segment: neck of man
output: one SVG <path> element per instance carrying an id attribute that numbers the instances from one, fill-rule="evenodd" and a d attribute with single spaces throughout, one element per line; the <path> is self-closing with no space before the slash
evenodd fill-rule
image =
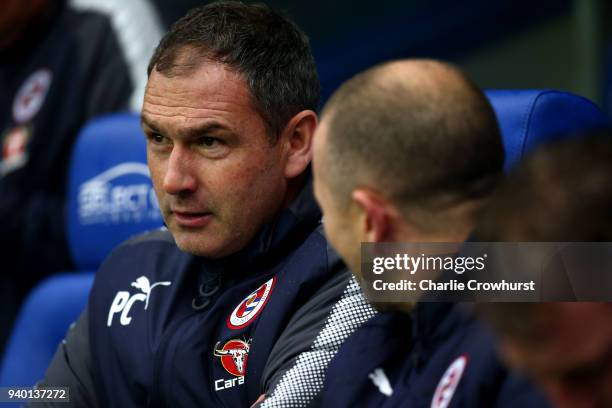
<path id="1" fill-rule="evenodd" d="M 476 221 L 485 204 L 484 200 L 474 200 L 460 203 L 446 210 L 441 216 L 439 225 L 444 225 L 444 228 L 426 230 L 404 220 L 397 225 L 394 234 L 393 241 L 397 242 L 416 243 L 454 243 L 461 244 L 468 240 L 475 227 Z M 377 305 L 377 309 L 384 311 L 394 311 L 404 313 L 411 313 L 419 303 L 415 302 L 404 302 L 402 303 L 392 303 L 384 305 Z"/>
<path id="2" fill-rule="evenodd" d="M 398 226 L 394 240 L 400 242 L 406 242 L 423 243 L 432 242 L 463 243 L 470 237 L 487 203 L 486 198 L 478 198 L 458 201 L 453 204 L 442 209 L 436 209 L 435 212 L 431 212 L 424 217 L 430 225 L 423 225 L 426 223 L 417 221 L 412 222 L 404 217 Z"/>
<path id="3" fill-rule="evenodd" d="M 286 193 L 283 202 L 283 208 L 288 208 L 304 188 L 306 184 L 308 177 L 308 171 L 306 171 L 294 178 L 293 178 L 288 181 Z"/>

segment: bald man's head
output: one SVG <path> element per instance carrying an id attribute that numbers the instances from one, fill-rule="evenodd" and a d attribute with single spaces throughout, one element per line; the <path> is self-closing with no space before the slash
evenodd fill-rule
<path id="1" fill-rule="evenodd" d="M 458 70 L 446 64 L 430 60 L 403 60 L 380 65 L 354 77 L 340 87 L 327 103 L 323 112 L 318 153 L 314 153 L 339 206 L 350 204 L 352 192 L 359 187 L 371 188 L 393 203 L 409 221 L 424 229 L 453 228 L 442 216 L 448 208 L 487 196 L 502 173 L 504 156 L 499 129 L 492 109 L 482 92 Z"/>

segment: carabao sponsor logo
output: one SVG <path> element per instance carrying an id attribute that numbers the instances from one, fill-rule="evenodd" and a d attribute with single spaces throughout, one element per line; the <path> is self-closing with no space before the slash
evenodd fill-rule
<path id="1" fill-rule="evenodd" d="M 245 381 L 244 376 L 240 376 L 242 377 L 236 377 L 229 379 L 218 379 L 214 382 L 215 390 L 215 391 L 219 391 L 232 388 L 241 385 L 243 385 Z"/>
<path id="2" fill-rule="evenodd" d="M 246 364 L 250 347 L 250 341 L 246 341 L 235 339 L 227 341 L 221 348 L 219 341 L 214 348 L 214 356 L 219 357 L 224 368 L 227 372 L 237 377 L 244 376 L 246 369 Z"/>
<path id="3" fill-rule="evenodd" d="M 151 184 L 149 171 L 145 163 L 127 162 L 118 165 L 81 184 L 78 195 L 78 213 L 80 225 L 86 225 L 99 223 L 114 224 L 154 221 L 161 221 L 161 216 L 157 200 Z M 143 180 L 140 182 L 118 184 L 117 180 L 128 177 L 132 180 Z"/>
<path id="4" fill-rule="evenodd" d="M 10 129 L 3 134 L 0 138 L 1 145 L 0 168 L 0 178 L 11 172 L 20 169 L 28 163 L 29 155 L 27 148 L 32 135 L 32 127 L 22 125 Z"/>
<path id="5" fill-rule="evenodd" d="M 244 384 L 244 376 L 246 371 L 246 367 L 251 340 L 247 340 L 231 339 L 222 346 L 218 341 L 213 350 L 214 356 L 219 357 L 223 368 L 230 374 L 236 377 L 229 379 L 217 379 L 214 383 L 215 391 L 219 391 L 235 387 Z"/>

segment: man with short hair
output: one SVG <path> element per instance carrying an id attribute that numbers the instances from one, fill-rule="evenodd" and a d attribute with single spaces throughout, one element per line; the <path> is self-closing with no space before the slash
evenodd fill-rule
<path id="1" fill-rule="evenodd" d="M 325 228 L 329 239 L 346 261 L 352 271 L 359 272 L 359 242 L 407 241 L 416 242 L 463 242 L 471 232 L 478 214 L 502 173 L 504 154 L 498 126 L 492 109 L 481 91 L 452 67 L 433 61 L 396 61 L 378 66 L 356 76 L 344 84 L 328 101 L 322 115 L 323 120 L 315 138 L 315 185 L 317 198 L 325 213 Z"/>
<path id="2" fill-rule="evenodd" d="M 527 242 L 602 242 L 606 244 L 564 244 L 563 249 L 547 261 L 543 269 L 549 279 L 569 278 L 569 282 L 578 297 L 584 299 L 586 291 L 597 294 L 597 298 L 610 300 L 610 284 L 609 273 L 612 260 L 609 244 L 612 240 L 612 138 L 610 133 L 566 141 L 538 150 L 514 170 L 492 198 L 490 210 L 486 211 L 476 234 L 480 239 L 494 241 Z M 565 302 L 561 303 L 483 304 L 480 308 L 501 337 L 501 352 L 511 365 L 526 372 L 540 384 L 557 407 L 612 407 L 612 303 Z"/>
<path id="3" fill-rule="evenodd" d="M 142 125 L 147 138 L 148 165 L 167 230 L 135 238 L 116 249 L 97 273 L 86 310 L 59 350 L 42 384 L 71 386 L 71 396 L 81 405 L 116 406 L 249 406 L 266 393 L 262 406 L 307 406 L 320 391 L 327 363 L 347 334 L 374 314 L 338 258 L 330 251 L 320 228 L 320 212 L 313 199 L 309 182 L 312 137 L 317 121 L 319 87 L 315 65 L 306 36 L 290 21 L 265 6 L 220 1 L 194 10 L 178 21 L 160 43 L 149 65 L 149 76 L 142 113 Z M 276 340 L 289 330 L 293 334 L 281 345 Z"/>
<path id="4" fill-rule="evenodd" d="M 329 240 L 364 285 L 360 242 L 460 243 L 467 239 L 503 171 L 504 154 L 499 129 L 492 109 L 482 92 L 458 70 L 446 64 L 430 60 L 403 60 L 380 65 L 354 77 L 340 87 L 325 106 L 314 143 L 315 194 L 324 213 L 324 224 Z M 322 399 L 324 406 L 345 407 L 357 406 L 466 407 L 519 406 L 523 405 L 546 406 L 545 402 L 521 379 L 509 374 L 497 360 L 492 336 L 457 304 L 445 302 L 392 303 L 378 301 L 376 308 L 397 313 L 381 313 L 356 331 L 343 345 L 330 365 Z"/>

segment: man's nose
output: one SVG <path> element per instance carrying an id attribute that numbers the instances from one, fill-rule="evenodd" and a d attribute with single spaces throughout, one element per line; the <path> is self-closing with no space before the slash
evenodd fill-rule
<path id="1" fill-rule="evenodd" d="M 193 171 L 193 166 L 194 164 L 188 148 L 175 145 L 168 160 L 166 171 L 163 182 L 164 191 L 169 194 L 175 195 L 188 192 L 194 192 L 197 188 L 197 179 Z"/>

